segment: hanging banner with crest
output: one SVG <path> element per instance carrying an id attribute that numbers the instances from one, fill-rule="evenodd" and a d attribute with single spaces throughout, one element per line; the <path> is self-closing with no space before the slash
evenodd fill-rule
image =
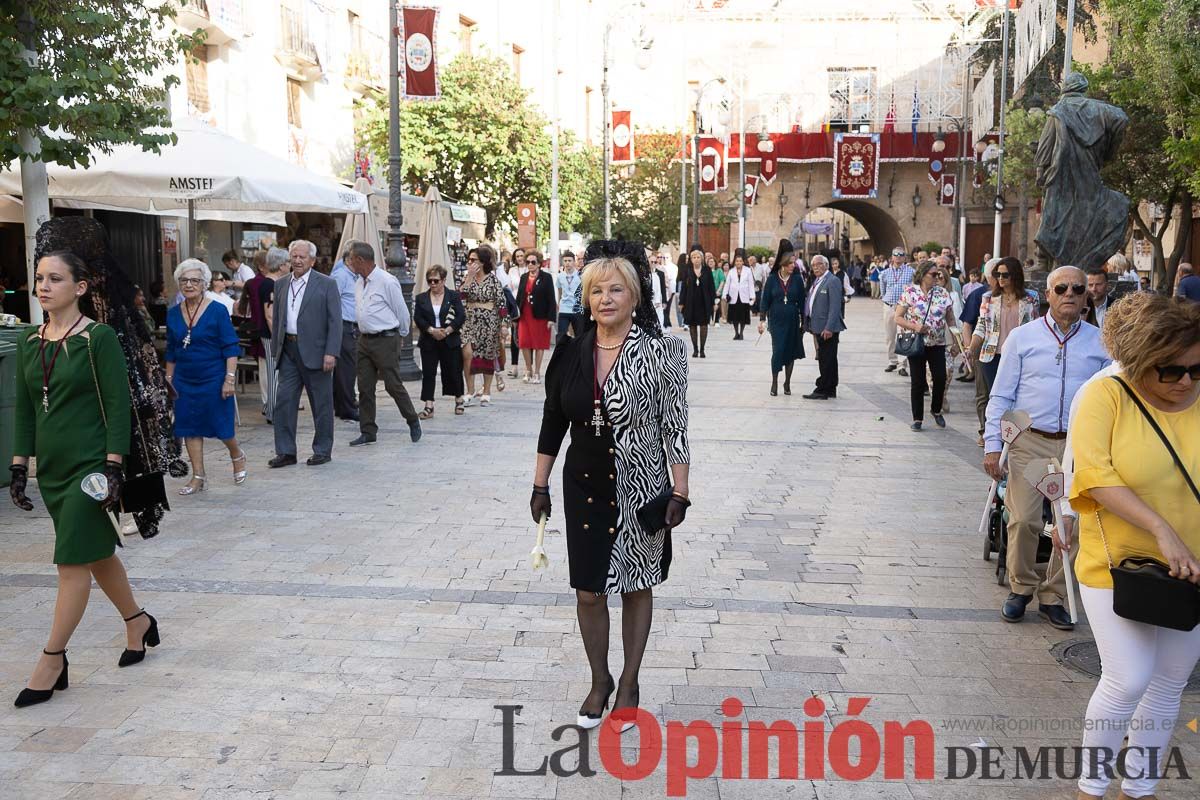
<path id="1" fill-rule="evenodd" d="M 611 140 L 612 146 L 611 163 L 616 164 L 632 163 L 635 159 L 633 126 L 630 110 L 613 110 L 611 124 L 612 135 Z"/>
<path id="2" fill-rule="evenodd" d="M 837 199 L 860 198 L 868 199 L 877 197 L 880 154 L 880 133 L 863 134 L 839 133 L 834 134 L 834 144 L 833 197 Z"/>
<path id="3" fill-rule="evenodd" d="M 434 7 L 403 6 L 400 10 L 400 27 L 398 39 L 401 50 L 399 54 L 400 72 L 403 98 L 409 100 L 437 100 L 440 96 L 440 83 L 436 53 L 436 34 L 439 9 Z"/>

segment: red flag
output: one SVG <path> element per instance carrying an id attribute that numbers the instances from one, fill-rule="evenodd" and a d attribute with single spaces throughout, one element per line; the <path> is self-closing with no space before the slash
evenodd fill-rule
<path id="1" fill-rule="evenodd" d="M 937 153 L 931 153 L 928 165 L 928 177 L 931 183 L 939 187 L 942 176 L 944 167 L 944 163 L 942 155 Z"/>
<path id="2" fill-rule="evenodd" d="M 719 191 L 727 188 L 727 145 L 725 141 L 719 138 L 711 137 L 701 137 L 698 143 L 701 160 L 701 167 L 703 171 L 704 159 L 705 154 L 711 154 L 714 173 L 713 182 L 713 191 Z"/>
<path id="3" fill-rule="evenodd" d="M 745 176 L 745 183 L 744 187 L 745 201 L 748 206 L 754 206 L 757 196 L 757 191 L 760 181 L 760 176 L 748 175 Z"/>
<path id="4" fill-rule="evenodd" d="M 635 160 L 634 147 L 634 140 L 631 111 L 627 110 L 612 110 L 612 141 L 611 163 L 618 164 L 631 162 Z"/>
<path id="5" fill-rule="evenodd" d="M 440 82 L 436 54 L 436 34 L 439 9 L 432 7 L 417 7 L 403 6 L 401 10 L 399 40 L 402 50 L 400 54 L 400 77 L 404 99 L 415 100 L 431 100 L 440 98 Z"/>
<path id="6" fill-rule="evenodd" d="M 762 154 L 760 165 L 760 177 L 763 184 L 768 185 L 772 183 L 777 174 L 777 162 L 774 154 Z"/>
<path id="7" fill-rule="evenodd" d="M 941 183 L 939 195 L 939 204 L 943 206 L 953 206 L 955 203 L 955 198 L 957 189 L 956 182 L 956 176 L 953 174 L 943 174 L 941 177 Z"/>
<path id="8" fill-rule="evenodd" d="M 719 160 L 716 152 L 710 148 L 702 150 L 700 154 L 700 193 L 705 194 L 712 194 L 718 192 L 718 166 Z"/>
<path id="9" fill-rule="evenodd" d="M 885 124 L 883 128 L 883 133 L 888 134 L 894 134 L 895 130 L 896 112 L 894 91 L 893 92 L 889 109 L 885 120 Z"/>

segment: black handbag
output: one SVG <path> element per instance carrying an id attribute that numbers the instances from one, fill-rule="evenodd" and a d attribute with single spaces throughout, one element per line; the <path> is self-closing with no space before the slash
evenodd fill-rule
<path id="1" fill-rule="evenodd" d="M 673 487 L 668 485 L 663 491 L 636 510 L 636 516 L 645 534 L 652 535 L 667 527 L 665 518 L 666 510 L 672 496 Z"/>
<path id="2" fill-rule="evenodd" d="M 925 350 L 924 337 L 922 333 L 907 330 L 897 336 L 895 347 L 895 355 L 912 358 L 918 358 L 923 356 Z M 922 328 L 928 319 L 932 306 L 932 289 L 930 295 L 930 301 L 925 315 L 922 321 Z"/>
<path id="3" fill-rule="evenodd" d="M 1193 630 L 1200 622 L 1200 586 L 1170 575 L 1169 567 L 1156 559 L 1143 557 L 1124 558 L 1118 566 L 1113 565 L 1098 508 L 1095 514 L 1108 562 L 1113 583 L 1113 610 L 1118 616 L 1135 621 L 1185 632 Z M 1199 504 L 1200 493 L 1172 444 L 1158 424 L 1126 382 L 1113 376 L 1131 398 L 1164 444 Z"/>

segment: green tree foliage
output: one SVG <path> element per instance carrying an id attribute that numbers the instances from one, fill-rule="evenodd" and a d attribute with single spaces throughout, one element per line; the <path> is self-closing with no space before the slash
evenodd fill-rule
<path id="1" fill-rule="evenodd" d="M 679 164 L 680 144 L 679 134 L 639 132 L 635 142 L 636 161 L 631 165 L 614 167 L 610 180 L 611 191 L 610 210 L 612 237 L 619 239 L 641 242 L 654 250 L 668 243 L 677 243 L 679 235 L 682 172 Z M 581 232 L 596 238 L 603 237 L 603 194 L 602 188 Z M 729 215 L 721 211 L 711 195 L 701 195 L 700 220 L 728 223 Z M 689 180 L 694 180 L 694 171 L 689 163 Z M 693 192 L 689 181 L 688 198 L 690 204 Z"/>
<path id="2" fill-rule="evenodd" d="M 1103 0 L 1113 29 L 1110 57 L 1102 67 L 1088 73 L 1093 93 L 1123 108 L 1131 119 L 1119 155 L 1105 170 L 1106 183 L 1131 197 L 1131 215 L 1134 225 L 1152 245 L 1155 286 L 1170 287 L 1189 240 L 1190 225 L 1182 225 L 1169 253 L 1165 248 L 1165 234 L 1177 210 L 1188 220 L 1194 194 L 1200 192 L 1200 55 L 1195 44 L 1200 40 L 1200 0 Z M 1153 207 L 1159 209 L 1162 215 L 1147 213 Z M 1139 200 L 1147 201 L 1151 208 L 1141 207 Z"/>
<path id="3" fill-rule="evenodd" d="M 403 183 L 420 191 L 431 185 L 457 200 L 481 206 L 487 214 L 487 236 L 492 237 L 498 227 L 515 231 L 516 205 L 522 202 L 537 202 L 543 220 L 548 221 L 551 177 L 551 139 L 546 118 L 528 102 L 528 94 L 502 59 L 460 55 L 441 74 L 442 98 L 433 102 L 407 102 L 401 106 L 400 121 L 403 161 Z M 560 134 L 560 228 L 567 231 L 577 227 L 593 205 L 593 195 L 599 187 L 600 162 L 597 150 L 580 145 L 567 131 Z M 356 136 L 376 163 L 386 163 L 388 156 L 388 99 L 381 96 L 361 107 Z"/>
<path id="4" fill-rule="evenodd" d="M 133 144 L 156 152 L 161 145 L 175 141 L 173 134 L 149 130 L 171 123 L 166 107 L 167 91 L 179 80 L 173 76 L 160 77 L 178 58 L 201 42 L 198 37 L 166 32 L 175 9 L 169 2 L 133 0 L 0 0 L 0 167 L 7 167 L 24 155 L 18 140 L 18 130 L 31 129 L 41 133 L 42 160 L 67 166 L 87 166 L 92 150 L 108 152 L 114 145 Z M 30 35 L 39 58 L 37 67 L 31 67 L 24 57 L 24 42 Z M 31 31 L 23 20 L 27 9 L 35 22 Z"/>
<path id="5" fill-rule="evenodd" d="M 1036 181 L 1037 169 L 1036 156 L 1038 143 L 1046 118 L 1045 112 L 1040 107 L 1024 108 L 1018 101 L 1010 101 L 1006 110 L 1003 171 L 1003 185 L 1000 190 L 1008 202 L 1017 202 L 1019 209 L 1017 217 L 1018 227 L 1018 247 L 1016 251 L 1023 255 L 1030 252 L 1030 242 L 1028 220 L 1028 210 L 1043 194 Z M 994 172 L 988 177 L 988 185 L 996 187 L 996 176 Z"/>

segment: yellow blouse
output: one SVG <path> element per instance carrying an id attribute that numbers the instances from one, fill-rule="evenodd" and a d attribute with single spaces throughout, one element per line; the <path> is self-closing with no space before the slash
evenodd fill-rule
<path id="1" fill-rule="evenodd" d="M 1075 570 L 1081 583 L 1094 588 L 1113 588 L 1096 514 L 1098 509 L 1114 566 L 1129 557 L 1151 557 L 1166 563 L 1152 534 L 1131 524 L 1098 505 L 1089 495 L 1092 488 L 1127 486 L 1170 524 L 1193 554 L 1200 554 L 1200 507 L 1160 438 L 1122 387 L 1110 377 L 1085 386 L 1071 428 L 1075 470 L 1069 501 L 1079 515 L 1080 549 Z M 1144 404 L 1172 443 L 1194 481 L 1200 481 L 1200 401 L 1180 412 L 1166 412 L 1153 407 L 1142 398 Z"/>

